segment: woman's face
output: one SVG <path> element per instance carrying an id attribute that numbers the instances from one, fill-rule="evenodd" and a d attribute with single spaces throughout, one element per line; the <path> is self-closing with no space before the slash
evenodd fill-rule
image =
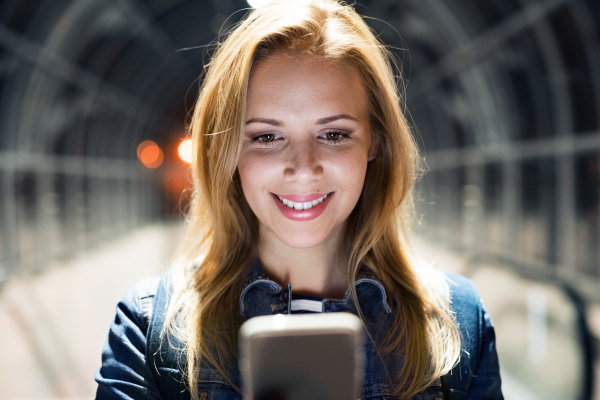
<path id="1" fill-rule="evenodd" d="M 337 63 L 315 56 L 306 56 L 278 53 L 268 58 L 252 70 L 247 96 L 246 117 L 243 146 L 238 164 L 238 168 L 245 197 L 259 221 L 261 239 L 266 235 L 295 248 L 309 248 L 330 240 L 339 239 L 345 222 L 358 201 L 363 185 L 368 161 L 375 156 L 371 146 L 371 135 L 364 88 L 356 72 Z"/>

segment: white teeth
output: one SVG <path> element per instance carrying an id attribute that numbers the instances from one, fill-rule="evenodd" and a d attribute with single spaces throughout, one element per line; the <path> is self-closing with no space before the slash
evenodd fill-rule
<path id="1" fill-rule="evenodd" d="M 290 200 L 286 199 L 281 196 L 277 195 L 277 198 L 284 204 L 291 208 L 293 208 L 297 210 L 304 210 L 309 209 L 318 204 L 322 202 L 323 202 L 323 200 L 327 198 L 327 194 L 320 198 L 312 201 L 306 202 L 294 202 Z"/>

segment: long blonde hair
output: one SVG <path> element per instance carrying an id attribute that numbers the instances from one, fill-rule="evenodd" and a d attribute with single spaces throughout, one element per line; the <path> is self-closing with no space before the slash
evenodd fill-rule
<path id="1" fill-rule="evenodd" d="M 247 89 L 252 66 L 281 51 L 307 52 L 344 63 L 358 72 L 366 90 L 371 128 L 378 146 L 376 158 L 368 164 L 363 191 L 346 227 L 343 254 L 348 260 L 348 285 L 354 289 L 358 269 L 365 265 L 376 273 L 386 290 L 389 302 L 395 311 L 395 321 L 380 349 L 385 352 L 401 351 L 405 361 L 396 383 L 396 394 L 403 399 L 412 397 L 449 371 L 457 363 L 460 353 L 460 334 L 450 310 L 448 286 L 442 274 L 415 261 L 411 256 L 407 235 L 413 212 L 412 190 L 420 169 L 418 150 L 403 112 L 398 86 L 402 81 L 393 74 L 397 67 L 389 50 L 377 40 L 372 31 L 354 9 L 335 0 L 273 1 L 249 13 L 219 45 L 206 70 L 198 101 L 191 120 L 194 154 L 193 172 L 195 188 L 186 235 L 173 268 L 173 293 L 163 334 L 174 335 L 185 345 L 186 368 L 185 375 L 193 399 L 198 399 L 198 370 L 201 361 L 211 363 L 231 383 L 230 374 L 236 355 L 236 336 L 241 320 L 239 301 L 246 269 L 255 251 L 258 238 L 257 220 L 244 197 L 237 169 L 244 128 Z"/>

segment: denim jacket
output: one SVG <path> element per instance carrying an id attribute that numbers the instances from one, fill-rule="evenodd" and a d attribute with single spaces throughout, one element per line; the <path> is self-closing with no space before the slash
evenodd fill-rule
<path id="1" fill-rule="evenodd" d="M 157 321 L 163 322 L 167 295 L 160 278 L 150 278 L 141 282 L 128 291 L 117 307 L 117 312 L 102 353 L 102 366 L 94 378 L 99 383 L 96 399 L 190 399 L 180 371 L 180 359 L 175 351 L 169 351 L 167 340 L 160 346 L 159 329 L 153 329 Z M 448 274 L 453 303 L 463 336 L 463 354 L 460 364 L 448 375 L 412 398 L 416 400 L 501 400 L 499 368 L 496 354 L 494 329 L 472 281 L 455 274 Z M 379 354 L 374 344 L 387 333 L 395 314 L 386 301 L 385 289 L 376 276 L 364 269 L 356 281 L 356 292 L 369 336 L 365 334 L 365 373 L 362 398 L 373 400 L 394 399 L 393 377 L 401 370 L 403 358 L 397 354 Z M 283 287 L 267 278 L 259 259 L 255 258 L 249 267 L 245 285 L 240 297 L 240 311 L 245 319 L 260 315 L 287 314 L 291 312 L 291 285 Z M 201 400 L 237 400 L 242 398 L 240 392 L 234 388 L 209 364 L 201 364 L 199 374 L 199 394 Z M 358 314 L 348 290 L 344 299 L 323 299 L 323 313 L 346 311 Z M 237 367 L 230 376 L 237 387 L 242 387 Z M 464 387 L 447 389 L 449 380 L 458 380 Z M 442 380 L 446 387 L 442 395 Z M 160 347 L 161 352 L 152 351 Z"/>

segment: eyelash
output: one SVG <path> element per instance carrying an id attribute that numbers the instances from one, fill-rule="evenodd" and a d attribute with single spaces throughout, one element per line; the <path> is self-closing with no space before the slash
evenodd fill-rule
<path id="1" fill-rule="evenodd" d="M 251 138 L 251 143 L 259 143 L 260 145 L 264 147 L 268 147 L 274 145 L 274 142 L 280 138 L 280 136 L 276 134 L 272 133 L 265 133 L 258 135 Z M 274 139 L 270 141 L 266 142 L 262 140 L 261 139 L 269 135 L 275 136 L 274 137 Z"/>
<path id="2" fill-rule="evenodd" d="M 319 135 L 318 137 L 323 139 L 327 142 L 327 145 L 332 146 L 340 145 L 343 141 L 350 139 L 350 135 L 341 131 L 328 131 Z M 268 147 L 273 146 L 275 142 L 282 137 L 274 133 L 263 133 L 250 138 L 251 143 L 257 143 L 263 147 Z M 340 136 L 335 140 L 331 139 L 327 139 L 327 134 L 336 134 Z M 270 135 L 274 136 L 273 140 L 264 142 L 264 137 Z"/>
<path id="3" fill-rule="evenodd" d="M 342 143 L 339 143 L 347 140 L 350 139 L 350 135 L 341 131 L 327 131 L 318 136 L 324 139 L 328 142 L 327 144 L 331 146 L 339 145 Z M 338 139 L 335 140 L 331 139 L 327 139 L 327 134 L 335 134 L 339 135 Z"/>

